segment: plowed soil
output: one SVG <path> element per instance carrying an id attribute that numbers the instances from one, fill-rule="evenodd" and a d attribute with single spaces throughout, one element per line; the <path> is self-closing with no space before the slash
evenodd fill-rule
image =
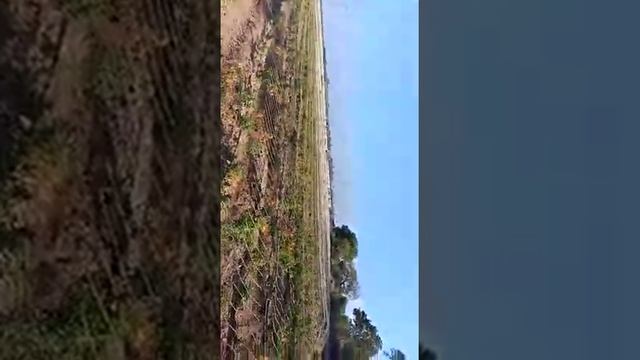
<path id="1" fill-rule="evenodd" d="M 219 80 L 219 7 L 216 1 L 181 0 L 5 0 L 0 8 L 0 359 L 212 359 L 219 350 L 218 238 L 220 132 L 217 84 Z"/>
<path id="2" fill-rule="evenodd" d="M 237 356 L 304 359 L 320 352 L 325 339 L 328 320 L 326 314 L 328 280 L 325 271 L 328 260 L 323 230 L 329 227 L 329 219 L 318 211 L 324 206 L 328 215 L 328 204 L 319 199 L 329 186 L 321 173 L 325 170 L 318 159 L 327 155 L 327 144 L 317 126 L 324 119 L 312 109 L 319 98 L 311 88 L 324 81 L 324 76 L 317 78 L 314 71 L 323 71 L 314 63 L 316 46 L 310 46 L 317 30 L 316 1 L 227 0 L 222 7 L 222 105 L 224 175 L 222 195 L 222 256 L 221 279 L 222 353 L 225 360 Z"/>

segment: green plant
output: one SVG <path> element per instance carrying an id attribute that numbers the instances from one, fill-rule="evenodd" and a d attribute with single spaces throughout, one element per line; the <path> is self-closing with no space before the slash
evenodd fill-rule
<path id="1" fill-rule="evenodd" d="M 258 141 L 252 139 L 249 141 L 248 148 L 248 152 L 253 158 L 257 158 L 260 154 L 262 149 L 262 144 Z"/>
<path id="2" fill-rule="evenodd" d="M 251 250 L 255 249 L 259 246 L 258 231 L 266 224 L 266 220 L 261 217 L 254 217 L 246 215 L 235 222 L 223 224 L 221 230 L 221 241 L 225 242 L 244 243 Z"/>
<path id="3" fill-rule="evenodd" d="M 262 72 L 261 76 L 263 84 L 264 84 L 268 87 L 277 85 L 277 78 L 273 70 L 269 68 L 265 68 Z"/>
<path id="4" fill-rule="evenodd" d="M 253 105 L 253 100 L 254 102 L 253 96 L 251 92 L 251 89 L 242 82 L 241 81 L 237 83 L 236 87 L 241 106 L 244 108 L 251 108 Z"/>
<path id="5" fill-rule="evenodd" d="M 223 183 L 225 186 L 229 186 L 238 182 L 245 178 L 245 168 L 236 163 L 232 163 L 227 169 L 224 178 Z"/>
<path id="6" fill-rule="evenodd" d="M 240 126 L 243 130 L 250 131 L 254 130 L 255 128 L 255 122 L 253 118 L 251 116 L 247 115 L 241 115 L 240 118 Z"/>

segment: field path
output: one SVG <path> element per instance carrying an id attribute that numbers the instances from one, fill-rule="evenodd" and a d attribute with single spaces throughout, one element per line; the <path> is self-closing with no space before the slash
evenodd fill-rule
<path id="1" fill-rule="evenodd" d="M 317 213 L 318 235 L 320 250 L 319 262 L 321 278 L 321 293 L 323 294 L 325 326 L 321 341 L 325 343 L 328 336 L 329 326 L 330 261 L 331 203 L 330 195 L 331 184 L 330 180 L 328 131 L 326 80 L 324 61 L 324 38 L 321 0 L 314 0 L 316 22 L 314 20 L 316 35 L 315 67 L 316 71 L 316 108 L 318 112 L 316 119 L 317 167 L 318 180 L 316 212 Z"/>

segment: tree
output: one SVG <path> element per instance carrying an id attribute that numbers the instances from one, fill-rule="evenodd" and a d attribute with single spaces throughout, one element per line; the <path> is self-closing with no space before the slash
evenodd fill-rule
<path id="1" fill-rule="evenodd" d="M 406 358 L 405 354 L 401 351 L 397 349 L 392 348 L 389 352 L 385 352 L 384 355 L 390 360 L 406 360 Z"/>
<path id="2" fill-rule="evenodd" d="M 357 237 L 345 224 L 339 227 L 335 227 L 332 231 L 331 242 L 332 259 L 337 262 L 339 261 L 352 262 L 357 256 L 358 250 Z"/>
<path id="3" fill-rule="evenodd" d="M 358 297 L 359 287 L 357 276 L 357 272 L 353 263 L 341 261 L 332 265 L 331 270 L 335 288 L 337 292 L 345 296 L 350 299 L 354 299 Z"/>
<path id="4" fill-rule="evenodd" d="M 357 308 L 353 310 L 353 318 L 351 321 L 350 332 L 350 336 L 353 342 L 356 353 L 360 353 L 369 358 L 377 354 L 382 349 L 382 341 L 378 334 L 377 328 L 372 324 L 365 311 Z"/>
<path id="5" fill-rule="evenodd" d="M 341 350 L 341 359 L 348 360 L 359 360 L 359 358 L 356 354 L 356 350 L 354 344 L 349 340 L 343 344 L 343 346 Z"/>

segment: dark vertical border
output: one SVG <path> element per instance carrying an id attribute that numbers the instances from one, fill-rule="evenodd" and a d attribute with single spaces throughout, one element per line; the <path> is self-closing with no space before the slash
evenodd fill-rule
<path id="1" fill-rule="evenodd" d="M 420 359 L 435 359 L 438 350 L 429 328 L 432 313 L 429 311 L 433 295 L 429 280 L 433 272 L 430 259 L 437 255 L 432 253 L 433 215 L 435 210 L 431 204 L 431 200 L 441 189 L 434 188 L 435 179 L 443 169 L 441 159 L 447 147 L 439 140 L 443 137 L 438 132 L 446 127 L 446 119 L 435 116 L 435 110 L 443 100 L 443 89 L 437 87 L 444 85 L 438 70 L 438 63 L 444 61 L 442 53 L 446 50 L 442 41 L 443 36 L 441 32 L 445 27 L 440 25 L 440 15 L 453 6 L 450 1 L 424 0 L 419 2 L 419 222 L 419 323 Z"/>
<path id="2" fill-rule="evenodd" d="M 428 200 L 427 191 L 428 146 L 427 145 L 428 128 L 427 123 L 427 112 L 428 100 L 426 92 L 426 83 L 428 71 L 429 58 L 428 53 L 429 47 L 433 47 L 429 36 L 433 36 L 429 32 L 431 25 L 429 17 L 429 9 L 433 7 L 432 1 L 420 1 L 419 4 L 419 221 L 419 330 L 420 352 L 428 342 L 427 331 L 428 319 L 426 315 L 426 292 L 428 284 L 426 282 L 426 270 L 425 261 L 427 257 L 428 249 L 427 229 L 428 219 L 425 205 Z"/>

